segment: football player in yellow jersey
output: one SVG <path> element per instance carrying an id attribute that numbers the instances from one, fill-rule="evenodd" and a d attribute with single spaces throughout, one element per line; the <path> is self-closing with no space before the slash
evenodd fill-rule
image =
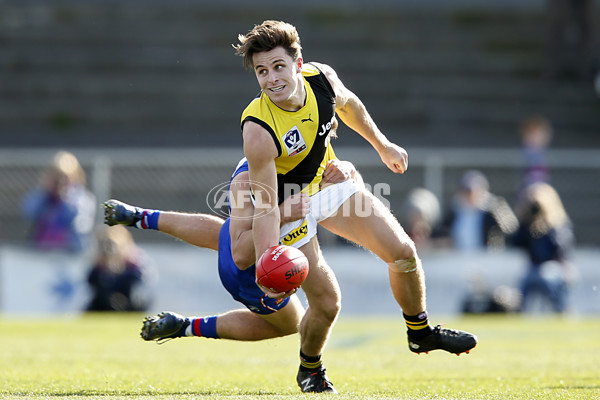
<path id="1" fill-rule="evenodd" d="M 359 98 L 344 85 L 331 67 L 318 63 L 305 64 L 301 52 L 300 38 L 294 26 L 281 21 L 265 21 L 244 35 L 239 35 L 235 53 L 243 57 L 245 67 L 253 70 L 262 93 L 245 110 L 242 117 L 243 149 L 249 164 L 250 178 L 257 205 L 253 222 L 255 253 L 257 258 L 268 248 L 279 243 L 278 195 L 283 191 L 279 186 L 291 183 L 313 186 L 319 182 L 319 176 L 330 156 L 328 136 L 334 115 L 367 140 L 378 153 L 383 163 L 394 173 L 404 173 L 408 166 L 407 152 L 401 147 L 389 141 L 378 128 Z M 477 337 L 465 332 L 430 326 L 426 310 L 424 273 L 413 242 L 383 203 L 365 189 L 358 189 L 343 200 L 345 213 L 339 213 L 318 222 L 327 229 L 372 251 L 388 264 L 390 285 L 395 298 L 402 309 L 408 330 L 409 349 L 416 353 L 439 349 L 458 354 L 471 350 L 477 343 Z M 301 390 L 305 392 L 336 392 L 326 375 L 321 360 L 321 355 L 341 306 L 341 294 L 333 272 L 326 264 L 320 262 L 321 254 L 317 240 L 315 236 L 301 249 L 310 261 L 310 272 L 302 287 L 310 304 L 300 324 L 301 346 L 300 351 L 301 363 L 297 378 Z M 327 105 L 326 96 L 316 97 L 321 77 L 324 89 L 331 90 L 331 101 Z M 371 213 L 358 215 L 355 210 L 357 204 Z M 302 126 L 306 119 L 312 123 L 312 132 Z M 265 292 L 275 297 L 284 295 Z"/>

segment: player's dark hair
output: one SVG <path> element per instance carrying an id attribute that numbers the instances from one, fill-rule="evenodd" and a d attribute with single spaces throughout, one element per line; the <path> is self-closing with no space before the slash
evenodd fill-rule
<path id="1" fill-rule="evenodd" d="M 236 51 L 236 55 L 243 56 L 243 64 L 246 69 L 253 69 L 253 55 L 257 53 L 269 51 L 280 46 L 295 60 L 300 56 L 301 50 L 300 38 L 296 29 L 293 25 L 285 22 L 272 20 L 268 20 L 256 26 L 245 35 L 238 35 L 239 44 L 233 46 Z"/>

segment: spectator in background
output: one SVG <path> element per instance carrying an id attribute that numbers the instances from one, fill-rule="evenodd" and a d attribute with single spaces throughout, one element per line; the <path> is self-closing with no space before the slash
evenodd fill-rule
<path id="1" fill-rule="evenodd" d="M 545 117 L 534 115 L 526 118 L 521 122 L 520 129 L 521 143 L 523 152 L 525 159 L 525 169 L 520 191 L 529 185 L 536 182 L 549 182 L 550 178 L 548 166 L 546 160 L 546 151 L 552 139 L 553 133 L 553 129 L 551 123 Z"/>
<path id="2" fill-rule="evenodd" d="M 485 251 L 491 249 L 501 249 L 505 247 L 510 235 L 514 233 L 518 227 L 517 218 L 505 199 L 490 192 L 488 180 L 484 174 L 477 170 L 468 170 L 462 176 L 451 209 L 446 218 L 443 227 L 444 236 L 450 239 L 452 247 L 460 251 Z M 474 260 L 474 268 L 466 279 L 467 289 L 460 305 L 461 311 L 468 314 L 491 313 L 503 313 L 517 311 L 520 305 L 519 290 L 502 285 L 495 287 L 486 280 L 484 270 L 478 261 Z"/>
<path id="3" fill-rule="evenodd" d="M 454 199 L 452 208 L 445 220 L 442 230 L 442 235 L 449 237 L 453 247 L 459 250 L 469 251 L 493 248 L 501 248 L 505 246 L 506 237 L 511 234 L 517 229 L 518 223 L 512 210 L 504 198 L 492 194 L 489 190 L 489 183 L 484 174 L 476 170 L 470 170 L 464 173 L 460 181 L 460 187 Z"/>
<path id="4" fill-rule="evenodd" d="M 93 227 L 96 205 L 95 197 L 86 187 L 86 180 L 85 173 L 76 157 L 72 153 L 65 151 L 59 151 L 53 158 L 52 162 L 42 173 L 39 185 L 26 194 L 22 202 L 22 213 L 31 223 L 30 240 L 35 247 L 41 249 L 59 249 L 75 253 L 80 252 L 87 248 Z"/>
<path id="5" fill-rule="evenodd" d="M 129 231 L 124 226 L 115 226 L 110 228 L 106 227 L 100 227 L 97 233 L 97 250 L 93 265 L 89 273 L 87 281 L 92 292 L 92 299 L 87 307 L 87 311 L 144 311 L 148 309 L 150 303 L 149 286 L 151 274 L 150 261 L 144 252 L 135 245 L 133 238 Z"/>
<path id="6" fill-rule="evenodd" d="M 401 213 L 401 224 L 414 242 L 418 249 L 425 249 L 429 247 L 432 233 L 436 229 L 441 217 L 440 205 L 436 196 L 430 191 L 424 188 L 416 188 L 410 191 L 403 205 Z"/>
<path id="7" fill-rule="evenodd" d="M 512 238 L 513 244 L 525 250 L 529 259 L 528 268 L 521 285 L 523 304 L 523 310 L 527 310 L 533 294 L 538 294 L 547 301 L 556 313 L 566 312 L 569 283 L 574 279 L 574 269 L 569 260 L 569 254 L 574 244 L 574 237 L 572 225 L 559 196 L 555 189 L 547 183 L 539 182 L 533 184 L 526 188 L 523 196 L 516 208 L 520 224 L 519 228 Z"/>

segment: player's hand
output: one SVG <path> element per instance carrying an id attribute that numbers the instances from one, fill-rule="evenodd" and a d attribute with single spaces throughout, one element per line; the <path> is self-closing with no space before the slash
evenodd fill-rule
<path id="1" fill-rule="evenodd" d="M 383 162 L 389 169 L 395 173 L 399 173 L 403 174 L 407 170 L 408 166 L 408 155 L 405 149 L 392 143 L 391 143 L 378 152 Z"/>
<path id="2" fill-rule="evenodd" d="M 285 223 L 298 220 L 304 218 L 310 211 L 310 198 L 305 192 L 301 192 L 296 194 L 292 195 L 287 198 L 281 203 L 279 207 L 280 213 L 280 220 L 282 224 Z"/>
<path id="3" fill-rule="evenodd" d="M 353 164 L 347 161 L 342 161 L 335 159 L 329 161 L 324 171 L 320 185 L 321 189 L 332 184 L 340 183 L 353 178 L 356 171 Z"/>
<path id="4" fill-rule="evenodd" d="M 275 299 L 279 299 L 289 297 L 297 292 L 297 288 L 291 290 L 287 292 L 280 292 L 278 293 L 273 291 L 257 282 L 256 281 L 257 286 L 269 297 Z"/>

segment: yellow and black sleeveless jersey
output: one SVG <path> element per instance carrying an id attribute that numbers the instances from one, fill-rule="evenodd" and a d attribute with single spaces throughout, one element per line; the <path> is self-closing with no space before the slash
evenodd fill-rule
<path id="1" fill-rule="evenodd" d="M 290 191 L 290 186 L 284 189 L 286 184 L 296 185 L 301 187 L 311 195 L 318 191 L 323 172 L 329 160 L 336 158 L 330 143 L 329 134 L 335 120 L 335 94 L 325 75 L 316 67 L 308 63 L 303 65 L 302 73 L 307 94 L 306 103 L 300 110 L 293 112 L 285 111 L 273 103 L 266 94 L 262 93 L 253 100 L 243 112 L 241 120 L 242 128 L 245 121 L 252 121 L 260 125 L 270 133 L 278 150 L 278 156 L 275 160 L 278 175 L 279 203 L 283 200 L 285 195 L 293 194 L 295 190 Z"/>

